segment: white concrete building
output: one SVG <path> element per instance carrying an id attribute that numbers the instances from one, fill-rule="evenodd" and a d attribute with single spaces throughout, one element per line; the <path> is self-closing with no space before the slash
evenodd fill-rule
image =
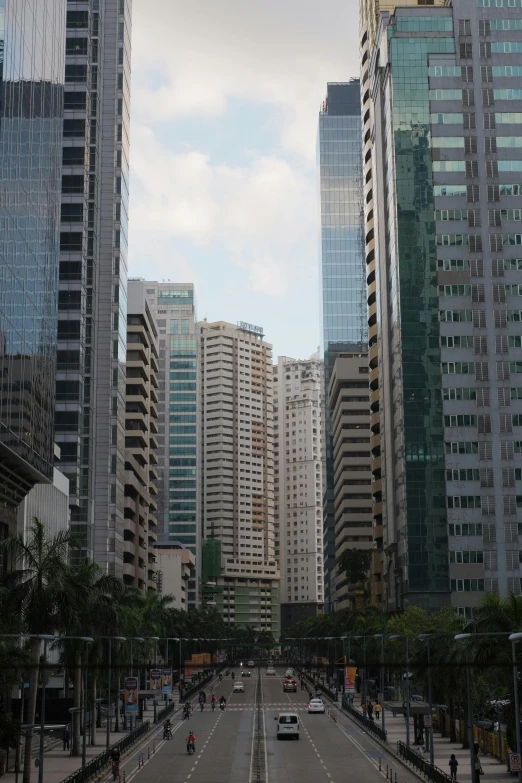
<path id="1" fill-rule="evenodd" d="M 233 325 L 225 322 L 199 322 L 201 374 L 201 460 L 200 483 L 203 538 L 219 542 L 220 556 L 215 556 L 215 548 L 203 547 L 204 598 L 209 598 L 205 593 L 205 582 L 212 584 L 216 605 L 226 621 L 250 625 L 259 630 L 271 631 L 275 637 L 279 638 L 279 569 L 275 558 L 274 537 L 274 483 L 272 379 L 272 346 L 264 341 L 261 328 L 245 324 Z M 204 563 L 207 549 L 209 564 Z"/>
<path id="2" fill-rule="evenodd" d="M 188 600 L 189 582 L 195 567 L 195 557 L 189 549 L 180 544 L 172 543 L 157 543 L 154 547 L 154 553 L 156 557 L 157 587 L 159 596 L 171 595 L 173 599 L 171 604 L 172 608 L 186 611 L 188 607 Z"/>
<path id="3" fill-rule="evenodd" d="M 17 508 L 17 533 L 23 535 L 24 540 L 36 516 L 45 526 L 47 536 L 51 538 L 69 529 L 70 521 L 69 496 L 69 479 L 62 473 L 54 467 L 52 484 L 45 484 L 41 483 L 35 484 Z"/>
<path id="4" fill-rule="evenodd" d="M 323 460 L 322 439 L 324 396 L 324 375 L 323 362 L 315 355 L 307 360 L 296 360 L 279 356 L 278 363 L 273 369 L 275 464 L 275 498 L 276 554 L 281 569 L 281 621 L 283 630 L 305 618 L 322 612 L 324 599 L 323 568 Z"/>

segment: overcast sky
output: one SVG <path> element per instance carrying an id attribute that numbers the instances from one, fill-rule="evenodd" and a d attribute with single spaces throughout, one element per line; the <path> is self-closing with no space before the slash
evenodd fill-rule
<path id="1" fill-rule="evenodd" d="M 318 205 L 316 155 L 317 116 L 329 81 L 345 81 L 358 74 L 357 49 L 358 7 L 354 0 L 133 0 L 130 252 L 130 275 L 174 282 L 195 282 L 199 319 L 245 321 L 263 326 L 267 339 L 274 344 L 274 354 L 305 358 L 315 351 L 319 342 L 318 243 Z"/>

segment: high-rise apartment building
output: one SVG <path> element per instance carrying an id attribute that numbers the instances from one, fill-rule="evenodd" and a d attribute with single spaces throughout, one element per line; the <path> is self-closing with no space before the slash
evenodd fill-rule
<path id="1" fill-rule="evenodd" d="M 0 105 L 0 493 L 0 538 L 16 531 L 16 508 L 37 483 L 53 484 L 54 443 L 53 430 L 56 360 L 56 329 L 59 250 L 60 181 L 59 177 L 62 139 L 65 14 L 65 0 L 51 0 L 41 5 L 34 0 L 12 0 L 0 4 L 0 83 L 2 99 Z"/>
<path id="2" fill-rule="evenodd" d="M 198 440 L 197 430 L 198 412 L 198 342 L 195 317 L 196 313 L 195 292 L 193 284 L 162 283 L 147 281 L 132 281 L 143 288 L 147 301 L 158 327 L 159 337 L 159 418 L 158 451 L 158 538 L 161 543 L 179 543 L 191 551 L 195 559 L 195 568 L 190 564 L 192 571 L 187 597 L 189 609 L 200 602 L 201 527 L 197 486 Z"/>
<path id="3" fill-rule="evenodd" d="M 157 571 L 154 547 L 157 541 L 157 501 L 158 399 L 158 335 L 157 326 L 145 297 L 142 283 L 130 280 L 128 287 L 128 304 L 127 325 L 125 443 L 126 448 L 124 514 L 125 514 L 123 579 L 126 584 L 144 590 L 157 590 Z"/>
<path id="4" fill-rule="evenodd" d="M 67 7 L 65 86 L 63 130 L 60 278 L 56 398 L 56 439 L 62 451 L 61 468 L 70 481 L 71 524 L 73 531 L 83 536 L 84 548 L 75 557 L 93 557 L 107 573 L 123 577 L 125 433 L 125 385 L 128 199 L 131 0 L 69 0 Z"/>
<path id="5" fill-rule="evenodd" d="M 295 360 L 288 357 L 279 357 L 273 371 L 275 498 L 275 558 L 279 564 L 281 576 L 281 627 L 283 632 L 298 622 L 322 612 L 324 605 L 323 562 L 323 487 L 322 430 L 324 422 L 324 365 L 317 355 L 307 360 Z"/>
<path id="6" fill-rule="evenodd" d="M 383 569 L 384 563 L 382 505 L 382 464 L 380 446 L 379 379 L 378 352 L 378 334 L 379 328 L 377 316 L 375 235 L 374 198 L 374 184 L 372 176 L 372 148 L 374 137 L 372 126 L 370 66 L 380 12 L 387 11 L 392 15 L 396 6 L 410 6 L 443 5 L 445 0 L 403 0 L 399 3 L 395 0 L 360 0 L 359 15 L 359 34 L 361 65 L 361 106 L 363 142 L 364 231 L 366 248 L 366 274 L 369 324 L 368 333 L 371 394 L 372 464 L 373 523 L 374 549 L 372 554 L 371 571 L 372 604 L 377 607 L 383 606 Z"/>
<path id="7" fill-rule="evenodd" d="M 468 614 L 487 592 L 520 593 L 519 536 L 521 473 L 522 393 L 518 380 L 522 363 L 522 335 L 520 301 L 522 278 L 519 196 L 522 180 L 522 131 L 522 94 L 512 86 L 520 72 L 518 52 L 522 51 L 519 0 L 455 0 L 450 7 L 397 8 L 393 16 L 382 13 L 369 69 L 374 135 L 372 166 L 376 268 L 376 314 L 379 325 L 378 356 L 381 460 L 383 468 L 383 547 L 385 555 L 385 606 L 393 611 L 412 602 L 430 609 L 450 602 L 461 614 Z"/>
<path id="8" fill-rule="evenodd" d="M 258 630 L 271 632 L 277 640 L 280 632 L 279 569 L 275 557 L 274 532 L 274 482 L 272 346 L 264 341 L 261 328 L 242 323 L 236 326 L 225 322 L 199 322 L 198 327 L 200 337 L 201 385 L 201 456 L 199 481 L 204 543 L 204 596 L 212 596 L 225 621 L 248 625 Z"/>
<path id="9" fill-rule="evenodd" d="M 345 551 L 361 550 L 368 552 L 373 550 L 372 513 L 369 390 L 367 353 L 353 354 L 342 354 L 338 355 L 333 368 L 328 393 L 328 403 L 331 415 L 334 466 L 335 569 L 332 587 L 332 602 L 336 610 L 345 609 L 362 609 L 368 604 L 370 596 L 366 585 L 366 581 L 346 568 L 343 559 Z"/>
<path id="10" fill-rule="evenodd" d="M 364 257 L 361 117 L 359 80 L 355 79 L 347 83 L 328 83 L 327 94 L 319 115 L 318 158 L 320 181 L 321 223 L 321 253 L 320 268 L 321 290 L 321 330 L 326 390 L 328 386 L 336 356 L 343 351 L 367 351 L 367 323 Z M 330 585 L 335 566 L 335 528 L 333 504 L 333 459 L 330 414 L 326 408 L 325 440 L 326 470 L 323 519 L 324 531 L 325 602 L 326 610 L 332 609 Z"/>

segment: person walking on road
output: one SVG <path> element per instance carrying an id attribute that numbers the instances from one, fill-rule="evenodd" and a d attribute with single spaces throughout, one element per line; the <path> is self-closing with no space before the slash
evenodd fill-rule
<path id="1" fill-rule="evenodd" d="M 380 703 L 376 703 L 375 708 L 375 712 L 376 720 L 379 721 L 380 721 L 381 706 Z"/>
<path id="2" fill-rule="evenodd" d="M 65 726 L 64 728 L 63 735 L 62 740 L 63 738 L 63 750 L 65 751 L 70 749 L 70 730 L 69 726 Z"/>
<path id="3" fill-rule="evenodd" d="M 368 716 L 369 720 L 373 720 L 373 705 L 370 699 L 367 706 Z"/>
<path id="4" fill-rule="evenodd" d="M 457 773 L 458 763 L 459 763 L 455 756 L 455 754 L 451 754 L 451 756 L 449 762 L 450 772 L 451 776 L 451 780 L 456 781 L 457 779 Z"/>

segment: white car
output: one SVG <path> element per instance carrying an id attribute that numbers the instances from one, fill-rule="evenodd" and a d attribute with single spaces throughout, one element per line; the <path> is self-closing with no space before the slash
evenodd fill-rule
<path id="1" fill-rule="evenodd" d="M 285 677 L 294 677 L 294 671 L 292 668 L 288 668 L 285 673 Z"/>
<path id="2" fill-rule="evenodd" d="M 233 693 L 238 692 L 245 692 L 245 687 L 243 682 L 239 681 L 234 683 L 233 689 Z"/>
<path id="3" fill-rule="evenodd" d="M 325 706 L 323 702 L 320 698 L 313 697 L 310 701 L 308 705 L 308 713 L 325 713 Z"/>
<path id="4" fill-rule="evenodd" d="M 269 676 L 275 676 L 276 674 L 276 672 L 275 668 L 271 667 L 268 667 L 266 671 L 266 675 Z"/>
<path id="5" fill-rule="evenodd" d="M 253 660 L 249 660 L 247 664 L 248 667 L 253 667 L 255 666 L 255 662 Z"/>
<path id="6" fill-rule="evenodd" d="M 277 721 L 277 737 L 278 741 L 282 737 L 294 737 L 299 741 L 299 733 L 300 727 L 299 718 L 296 713 L 282 713 L 277 717 L 273 719 Z"/>

